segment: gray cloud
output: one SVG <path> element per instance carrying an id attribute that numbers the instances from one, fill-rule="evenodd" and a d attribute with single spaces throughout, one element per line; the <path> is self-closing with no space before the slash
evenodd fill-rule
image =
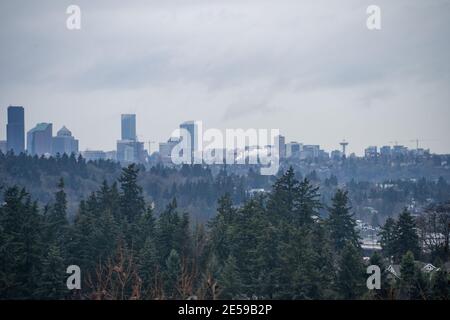
<path id="1" fill-rule="evenodd" d="M 27 129 L 39 121 L 53 121 L 56 127 L 66 124 L 81 141 L 81 147 L 112 149 L 119 135 L 120 113 L 133 112 L 138 113 L 138 133 L 146 140 L 164 140 L 180 122 L 190 119 L 202 119 L 207 127 L 256 127 L 279 128 L 292 140 L 322 144 L 328 149 L 338 147 L 337 142 L 343 135 L 351 141 L 350 150 L 360 153 L 365 145 L 386 143 L 392 139 L 439 138 L 439 142 L 430 142 L 429 147 L 438 152 L 450 152 L 450 141 L 441 137 L 450 135 L 448 125 L 442 119 L 450 117 L 449 102 L 450 63 L 447 56 L 450 48 L 448 40 L 450 1 L 443 0 L 427 1 L 418 0 L 376 1 L 382 10 L 382 31 L 370 32 L 365 28 L 365 10 L 372 1 L 350 0 L 344 3 L 332 1 L 202 0 L 136 1 L 76 1 L 82 10 L 82 31 L 69 32 L 65 27 L 65 10 L 72 1 L 43 1 L 20 0 L 0 2 L 0 44 L 0 107 L 3 115 L 8 104 L 23 104 L 27 109 Z M 5 119 L 2 115 L 0 125 L 5 128 Z M 2 128 L 0 139 L 6 136 Z"/>

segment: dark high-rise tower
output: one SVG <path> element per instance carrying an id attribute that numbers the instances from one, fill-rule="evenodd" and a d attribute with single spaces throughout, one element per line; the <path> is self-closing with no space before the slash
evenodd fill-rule
<path id="1" fill-rule="evenodd" d="M 181 124 L 180 125 L 180 129 L 185 130 L 189 133 L 190 138 L 189 145 L 190 143 L 191 157 L 191 162 L 193 163 L 195 159 L 196 153 L 199 149 L 198 142 L 198 130 L 199 130 L 197 121 L 188 121 Z"/>
<path id="2" fill-rule="evenodd" d="M 9 106 L 8 109 L 7 137 L 7 150 L 9 151 L 13 150 L 15 154 L 19 154 L 24 151 L 25 145 L 25 136 L 24 113 L 24 108 L 20 106 Z"/>

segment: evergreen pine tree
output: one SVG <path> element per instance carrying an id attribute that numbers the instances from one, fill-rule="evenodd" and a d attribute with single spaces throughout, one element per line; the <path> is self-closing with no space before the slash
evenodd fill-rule
<path id="1" fill-rule="evenodd" d="M 402 258 L 400 267 L 401 277 L 400 287 L 401 293 L 401 297 L 409 299 L 413 296 L 414 287 L 416 283 L 416 269 L 414 257 L 413 253 L 409 250 Z"/>
<path id="2" fill-rule="evenodd" d="M 91 194 L 87 201 L 81 201 L 79 207 L 73 226 L 71 226 L 71 232 L 72 238 L 68 245 L 69 258 L 68 263 L 78 265 L 87 274 L 94 271 L 96 264 L 100 262 L 98 245 L 92 245 L 97 243 L 97 239 L 100 234 L 98 226 L 99 226 L 97 218 L 98 210 L 97 200 L 95 194 Z M 109 240 L 114 242 L 114 238 Z"/>
<path id="3" fill-rule="evenodd" d="M 160 215 L 157 221 L 156 228 L 156 241 L 157 245 L 160 264 L 164 269 L 165 267 L 166 260 L 171 252 L 171 250 L 180 246 L 180 244 L 175 242 L 175 235 L 179 229 L 180 219 L 177 210 L 177 203 L 175 198 L 167 207 Z"/>
<path id="4" fill-rule="evenodd" d="M 264 213 L 261 213 L 260 217 L 256 216 L 252 226 L 257 234 L 256 236 L 257 242 L 255 248 L 256 253 L 254 263 L 254 269 L 257 276 L 255 278 L 255 292 L 259 297 L 272 298 L 278 289 L 279 277 L 280 279 L 279 272 L 281 269 L 281 262 L 279 246 L 279 236 L 277 232 L 277 228 L 269 221 Z"/>
<path id="5" fill-rule="evenodd" d="M 64 260 L 61 254 L 60 249 L 56 244 L 50 245 L 43 261 L 43 266 L 42 273 L 39 278 L 40 280 L 38 292 L 38 296 L 42 299 L 58 300 L 64 298 L 65 293 L 68 293 L 65 281 L 66 279 L 66 271 L 65 267 Z"/>
<path id="6" fill-rule="evenodd" d="M 209 224 L 210 234 L 210 247 L 216 256 L 220 264 L 223 264 L 228 257 L 230 253 L 230 229 L 232 225 L 235 218 L 236 212 L 233 208 L 233 206 L 230 195 L 227 193 L 219 199 L 218 202 L 217 214 L 214 216 Z"/>
<path id="7" fill-rule="evenodd" d="M 231 254 L 226 260 L 222 271 L 219 278 L 219 284 L 221 288 L 221 296 L 225 299 L 233 299 L 237 297 L 240 293 L 242 289 L 241 286 L 242 286 L 237 265 L 236 259 Z"/>
<path id="8" fill-rule="evenodd" d="M 120 193 L 118 189 L 117 182 L 114 182 L 109 189 L 109 199 L 108 204 L 109 202 L 110 209 L 117 223 L 119 223 L 124 220 L 124 218 L 121 214 L 121 200 Z"/>
<path id="9" fill-rule="evenodd" d="M 398 260 L 409 251 L 416 257 L 420 256 L 419 238 L 416 229 L 416 225 L 414 220 L 410 213 L 405 209 L 400 215 L 396 224 L 395 231 L 395 253 Z"/>
<path id="10" fill-rule="evenodd" d="M 151 298 L 152 293 L 155 289 L 156 282 L 158 281 L 159 270 L 157 250 L 155 243 L 153 238 L 149 236 L 145 241 L 144 245 L 139 253 L 138 266 L 138 272 L 142 280 L 142 286 L 145 296 Z"/>
<path id="11" fill-rule="evenodd" d="M 389 299 L 391 294 L 392 290 L 391 284 L 387 276 L 388 272 L 386 269 L 386 264 L 381 254 L 375 251 L 370 258 L 370 265 L 374 265 L 379 267 L 381 272 L 380 277 L 381 275 L 380 282 L 380 289 L 374 289 L 370 291 L 368 296 L 369 298 L 378 300 Z"/>
<path id="12" fill-rule="evenodd" d="M 190 227 L 189 214 L 185 211 L 180 217 L 174 236 L 174 241 L 175 247 L 181 258 L 185 259 L 189 258 L 192 254 L 191 250 L 192 240 Z"/>
<path id="13" fill-rule="evenodd" d="M 389 260 L 394 256 L 395 252 L 396 239 L 395 236 L 396 235 L 395 230 L 395 220 L 390 217 L 386 220 L 386 221 L 384 225 L 379 233 L 380 239 L 380 244 L 382 248 L 382 251 L 385 257 L 387 257 Z"/>
<path id="14" fill-rule="evenodd" d="M 53 242 L 60 247 L 61 254 L 64 255 L 65 253 L 65 246 L 67 241 L 66 237 L 68 225 L 67 214 L 67 197 L 64 188 L 64 181 L 61 177 L 58 184 L 58 190 L 55 194 L 55 201 L 47 217 L 47 240 L 49 243 Z"/>
<path id="15" fill-rule="evenodd" d="M 100 188 L 97 192 L 97 197 L 99 204 L 99 209 L 102 210 L 108 209 L 110 206 L 110 188 L 106 180 L 103 180 L 102 184 Z"/>
<path id="16" fill-rule="evenodd" d="M 357 224 L 353 218 L 353 214 L 349 213 L 351 209 L 348 205 L 348 192 L 338 189 L 335 194 L 332 200 L 332 206 L 329 210 L 329 216 L 327 222 L 330 231 L 330 235 L 334 245 L 334 249 L 340 252 L 349 241 L 354 247 L 359 248 L 359 235 L 355 228 Z"/>
<path id="17" fill-rule="evenodd" d="M 179 298 L 179 294 L 178 289 L 180 284 L 181 270 L 181 260 L 179 255 L 176 250 L 172 249 L 166 261 L 166 269 L 164 273 L 164 291 L 166 298 L 171 299 L 175 299 Z"/>
<path id="18" fill-rule="evenodd" d="M 432 281 L 432 285 L 431 289 L 432 295 L 432 299 L 439 300 L 449 300 L 450 298 L 450 287 L 449 285 L 450 279 L 447 273 L 444 269 L 440 268 L 440 270 L 439 270 L 433 274 Z"/>
<path id="19" fill-rule="evenodd" d="M 38 213 L 37 205 L 31 201 L 29 194 L 26 191 L 15 186 L 5 190 L 4 197 L 4 202 L 1 206 L 0 215 L 0 237 L 1 241 L 0 246 L 0 299 L 28 299 L 36 296 L 36 290 L 38 287 L 38 281 L 41 271 L 43 246 L 41 234 L 42 226 L 41 218 Z"/>
<path id="20" fill-rule="evenodd" d="M 97 224 L 94 226 L 93 235 L 95 239 L 96 246 L 96 261 L 104 261 L 107 257 L 112 256 L 116 248 L 116 244 L 117 240 L 121 238 L 119 227 L 113 216 L 110 209 L 106 209 L 99 212 L 98 218 L 96 220 Z"/>
<path id="21" fill-rule="evenodd" d="M 295 176 L 294 170 L 291 166 L 275 183 L 272 188 L 272 191 L 267 205 L 268 209 L 270 215 L 274 221 L 278 221 L 281 219 L 285 219 L 292 220 L 292 215 L 295 209 L 297 209 L 297 204 L 299 188 L 299 183 Z"/>
<path id="22" fill-rule="evenodd" d="M 236 259 L 238 267 L 241 273 L 241 278 L 243 290 L 242 293 L 250 297 L 254 295 L 261 295 L 260 289 L 261 285 L 259 279 L 261 271 L 261 264 L 259 264 L 260 254 L 257 249 L 260 245 L 261 238 L 265 228 L 262 219 L 265 215 L 264 209 L 259 201 L 251 199 L 240 209 L 235 224 L 231 227 L 230 234 L 230 252 Z M 267 261 L 267 263 L 272 263 L 272 261 Z"/>
<path id="23" fill-rule="evenodd" d="M 53 283 L 51 279 L 65 276 L 65 272 L 64 265 L 69 255 L 68 249 L 70 237 L 71 235 L 69 231 L 70 229 L 67 217 L 67 196 L 64 189 L 65 187 L 63 178 L 60 178 L 58 185 L 58 190 L 55 194 L 55 201 L 49 208 L 45 215 L 45 233 L 44 237 L 45 241 L 44 268 L 42 277 L 44 278 L 42 285 L 46 288 L 41 288 L 44 295 L 50 299 L 56 299 L 61 298 L 61 294 L 62 288 Z M 51 274 L 52 272 L 56 272 L 57 265 L 59 268 L 59 274 Z"/>
<path id="24" fill-rule="evenodd" d="M 141 216 L 138 221 L 134 224 L 133 229 L 132 246 L 135 251 L 139 252 L 143 247 L 148 238 L 153 240 L 151 241 L 155 241 L 155 227 L 156 221 L 153 213 L 153 209 L 149 206 L 146 211 Z"/>
<path id="25" fill-rule="evenodd" d="M 132 164 L 122 170 L 122 174 L 119 179 L 121 185 L 120 206 L 122 215 L 127 218 L 129 222 L 133 222 L 140 217 L 143 212 L 145 212 L 145 202 L 142 193 L 142 188 L 137 184 L 137 180 L 139 171 L 135 164 Z"/>
<path id="26" fill-rule="evenodd" d="M 311 237 L 312 245 L 311 243 L 312 251 L 312 264 L 310 272 L 311 283 L 313 284 L 310 294 L 313 299 L 329 299 L 335 296 L 334 289 L 334 283 L 335 278 L 334 276 L 335 270 L 331 243 L 329 234 L 326 227 L 320 222 L 313 225 Z"/>
<path id="27" fill-rule="evenodd" d="M 299 183 L 297 198 L 296 211 L 295 215 L 296 215 L 297 224 L 301 226 L 306 225 L 311 225 L 313 221 L 312 216 L 319 216 L 319 209 L 322 207 L 319 200 L 320 195 L 318 191 L 319 189 L 318 187 L 314 187 L 309 181 L 306 177 L 304 180 Z"/>
<path id="28" fill-rule="evenodd" d="M 296 228 L 286 224 L 283 229 L 288 236 L 289 240 L 280 244 L 280 252 L 282 263 L 277 291 L 277 299 L 311 299 L 312 295 L 316 294 L 315 286 L 311 281 L 311 273 L 315 267 L 313 264 L 314 254 L 312 250 L 311 240 L 309 231 L 304 228 Z"/>
<path id="29" fill-rule="evenodd" d="M 344 299 L 360 299 L 365 290 L 366 282 L 366 277 L 363 263 L 362 262 L 362 258 L 357 248 L 351 243 L 347 243 L 342 252 L 339 263 L 339 267 L 336 280 L 336 283 L 340 297 Z"/>

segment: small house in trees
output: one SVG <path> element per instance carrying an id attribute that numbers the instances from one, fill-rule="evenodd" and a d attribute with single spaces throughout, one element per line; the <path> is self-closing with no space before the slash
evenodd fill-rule
<path id="1" fill-rule="evenodd" d="M 427 263 L 429 264 L 425 264 L 422 268 L 422 272 L 423 271 L 427 273 L 430 273 L 434 271 L 438 271 L 440 269 L 436 267 L 430 263 Z"/>
<path id="2" fill-rule="evenodd" d="M 398 264 L 391 264 L 385 269 L 392 275 L 387 277 L 394 280 L 396 279 L 400 279 L 401 274 L 400 271 L 400 265 Z"/>
<path id="3" fill-rule="evenodd" d="M 416 261 L 416 265 L 422 272 L 430 274 L 432 273 L 440 270 L 441 269 L 434 266 L 434 265 L 430 263 L 426 263 L 418 261 Z M 396 279 L 400 279 L 401 278 L 401 274 L 400 265 L 398 264 L 390 264 L 386 269 L 386 271 L 390 273 L 390 276 L 387 277 L 394 280 Z"/>

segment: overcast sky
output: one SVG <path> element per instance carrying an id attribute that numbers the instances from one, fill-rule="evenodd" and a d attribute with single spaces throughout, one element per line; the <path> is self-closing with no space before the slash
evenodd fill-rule
<path id="1" fill-rule="evenodd" d="M 39 122 L 53 122 L 55 132 L 65 124 L 80 141 L 80 148 L 113 150 L 120 135 L 120 113 L 137 113 L 137 134 L 142 141 L 165 141 L 174 129 L 185 120 L 202 120 L 206 128 L 277 128 L 290 141 L 321 145 L 328 151 L 339 147 L 338 142 L 344 138 L 350 142 L 349 151 L 361 154 L 365 146 L 389 144 L 392 140 L 413 147 L 412 139 L 424 139 L 421 145 L 439 153 L 450 153 L 450 0 L 350 0 L 346 1 L 254 0 L 211 0 L 109 1 L 77 0 L 65 1 L 1 0 L 0 5 L 0 139 L 6 139 L 6 109 L 8 105 L 24 105 L 26 114 L 26 131 Z M 66 27 L 66 8 L 71 4 L 79 5 L 82 12 L 82 30 L 70 32 Z M 366 26 L 366 7 L 372 3 L 381 7 L 382 31 L 369 31 Z"/>

